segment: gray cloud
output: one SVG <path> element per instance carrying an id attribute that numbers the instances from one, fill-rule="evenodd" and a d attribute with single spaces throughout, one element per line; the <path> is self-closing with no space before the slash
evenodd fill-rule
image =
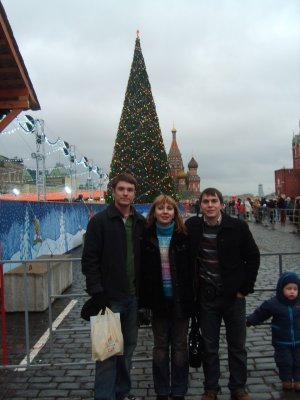
<path id="1" fill-rule="evenodd" d="M 54 140 L 58 135 L 76 146 L 77 151 L 108 171 L 122 108 L 133 55 L 136 29 L 140 29 L 141 43 L 166 149 L 169 150 L 173 122 L 178 131 L 177 137 L 185 166 L 193 154 L 198 163 L 202 186 L 216 185 L 226 194 L 249 192 L 256 194 L 258 183 L 262 183 L 266 192 L 274 191 L 274 170 L 292 166 L 291 140 L 293 131 L 298 134 L 300 71 L 300 2 L 296 0 L 222 0 L 203 1 L 195 0 L 151 0 L 111 0 L 53 0 L 49 1 L 31 0 L 2 0 L 42 108 L 34 117 L 45 119 L 45 134 Z M 34 147 L 33 138 L 27 137 L 20 139 L 21 133 L 14 138 L 0 137 L 0 147 L 8 156 L 19 155 L 26 158 L 28 147 Z M 47 158 L 47 164 L 54 164 L 54 156 Z"/>

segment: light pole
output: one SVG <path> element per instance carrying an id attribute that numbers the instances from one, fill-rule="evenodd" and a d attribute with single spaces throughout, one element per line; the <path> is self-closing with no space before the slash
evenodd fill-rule
<path id="1" fill-rule="evenodd" d="M 88 167 L 88 187 L 89 197 L 90 199 L 94 199 L 94 187 L 93 181 L 91 175 L 91 173 L 93 169 L 93 160 L 89 160 Z"/>
<path id="2" fill-rule="evenodd" d="M 45 167 L 45 143 L 44 124 L 44 120 L 40 119 L 33 120 L 32 117 L 26 116 L 32 124 L 32 120 L 33 122 L 31 133 L 35 133 L 36 141 L 36 152 L 31 154 L 31 157 L 36 160 L 36 184 L 37 200 L 40 201 L 42 192 L 43 194 L 43 199 L 46 200 L 46 190 Z"/>
<path id="3" fill-rule="evenodd" d="M 104 178 L 103 169 L 97 167 L 97 172 L 99 176 L 99 185 L 100 195 L 100 199 L 102 196 L 103 186 L 103 182 Z"/>
<path id="4" fill-rule="evenodd" d="M 75 152 L 75 145 L 70 145 L 69 155 L 70 165 L 70 170 L 71 186 L 71 190 L 75 193 L 75 197 L 77 197 L 77 184 L 76 169 L 76 165 L 75 161 L 76 157 Z"/>

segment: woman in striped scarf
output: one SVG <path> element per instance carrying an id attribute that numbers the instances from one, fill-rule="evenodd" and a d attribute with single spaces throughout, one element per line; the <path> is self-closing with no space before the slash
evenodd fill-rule
<path id="1" fill-rule="evenodd" d="M 157 396 L 157 400 L 167 400 L 169 396 L 176 400 L 182 400 L 187 392 L 189 364 L 188 360 L 187 339 L 189 320 L 194 311 L 194 300 L 192 280 L 192 271 L 189 254 L 189 243 L 185 227 L 175 201 L 171 197 L 161 194 L 156 198 L 151 206 L 147 219 L 147 226 L 142 239 L 141 252 L 141 281 L 139 297 L 141 307 L 152 310 L 152 326 L 154 338 L 153 359 L 153 374 L 154 386 Z"/>

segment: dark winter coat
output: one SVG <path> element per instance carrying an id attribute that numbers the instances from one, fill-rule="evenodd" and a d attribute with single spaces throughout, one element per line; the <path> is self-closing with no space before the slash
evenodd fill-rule
<path id="1" fill-rule="evenodd" d="M 161 263 L 161 259 L 158 239 L 156 233 L 155 225 L 146 229 L 143 236 L 141 248 L 141 270 L 140 307 L 151 309 L 156 315 L 165 316 L 169 315 L 168 299 L 164 296 Z M 189 242 L 187 236 L 182 233 L 178 233 L 175 225 L 169 248 L 169 260 L 170 264 L 173 290 L 172 307 L 176 317 L 190 317 L 194 312 L 194 293 L 192 283 Z"/>
<path id="2" fill-rule="evenodd" d="M 130 293 L 129 284 L 126 267 L 127 247 L 126 234 L 124 223 L 120 212 L 113 203 L 103 211 L 98 213 L 89 221 L 86 232 L 82 257 L 82 271 L 86 278 L 86 286 L 87 292 L 91 295 L 103 291 L 109 300 L 121 300 L 127 297 Z M 136 281 L 136 288 L 138 293 L 140 255 L 140 242 L 145 223 L 144 217 L 133 209 L 133 236 L 134 258 Z"/>
<path id="3" fill-rule="evenodd" d="M 229 216 L 222 213 L 222 219 L 217 237 L 217 249 L 219 261 L 221 268 L 221 275 L 224 299 L 232 299 L 236 297 L 237 292 L 241 293 L 245 296 L 254 291 L 254 287 L 260 263 L 260 253 L 246 222 Z M 186 222 L 186 224 L 191 242 L 191 252 L 193 263 L 197 266 L 197 256 L 199 252 L 199 244 L 203 237 L 204 227 L 204 217 L 191 217 Z"/>
<path id="4" fill-rule="evenodd" d="M 298 291 L 298 298 L 293 301 L 284 298 L 282 289 L 284 285 L 283 283 L 286 279 L 286 275 L 292 273 L 284 273 L 279 280 L 277 286 L 276 295 L 270 299 L 263 302 L 252 314 L 247 317 L 248 325 L 257 325 L 272 317 L 271 323 L 272 331 L 272 343 L 274 346 L 279 345 L 300 346 L 300 291 Z M 298 278 L 299 283 L 298 286 L 299 288 L 300 282 Z"/>

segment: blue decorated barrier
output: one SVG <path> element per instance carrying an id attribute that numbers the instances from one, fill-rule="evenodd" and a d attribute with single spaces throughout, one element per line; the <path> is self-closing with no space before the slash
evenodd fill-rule
<path id="1" fill-rule="evenodd" d="M 22 260 L 35 259 L 42 255 L 63 254 L 76 247 L 82 244 L 82 237 L 86 230 L 87 224 L 90 218 L 96 213 L 104 209 L 108 205 L 92 203 L 70 203 L 36 202 L 10 201 L 0 200 L 0 242 L 2 249 L 2 260 Z M 149 204 L 140 204 L 135 206 L 138 211 L 146 215 L 149 208 Z M 17 265 L 4 264 L 4 272 L 6 272 L 11 268 Z"/>

